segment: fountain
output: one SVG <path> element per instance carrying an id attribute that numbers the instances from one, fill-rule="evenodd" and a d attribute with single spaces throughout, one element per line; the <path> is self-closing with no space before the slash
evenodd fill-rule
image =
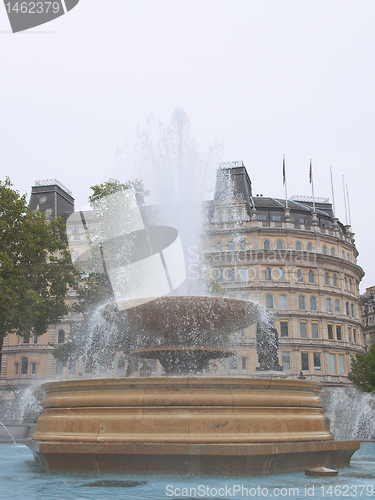
<path id="1" fill-rule="evenodd" d="M 49 471 L 72 471 L 218 474 L 224 472 L 235 475 L 297 470 L 320 466 L 335 467 L 349 464 L 351 456 L 359 447 L 358 441 L 336 441 L 328 429 L 319 394 L 321 384 L 297 380 L 262 378 L 196 377 L 209 360 L 231 354 L 223 347 L 215 347 L 216 339 L 250 325 L 258 319 L 258 308 L 250 302 L 218 297 L 166 296 L 123 311 L 124 325 L 161 342 L 156 346 L 135 351 L 134 355 L 144 358 L 156 358 L 160 360 L 168 377 L 135 377 L 60 381 L 43 384 L 46 395 L 36 432 L 26 444 L 32 449 L 36 461 Z"/>

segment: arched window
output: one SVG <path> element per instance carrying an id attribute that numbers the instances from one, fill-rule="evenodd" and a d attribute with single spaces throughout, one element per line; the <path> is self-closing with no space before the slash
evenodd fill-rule
<path id="1" fill-rule="evenodd" d="M 304 279 L 303 281 L 303 273 L 301 269 L 298 269 L 297 272 L 297 282 L 303 283 Z"/>
<path id="2" fill-rule="evenodd" d="M 315 274 L 313 270 L 310 270 L 308 274 L 309 283 L 314 284 L 315 282 Z"/>
<path id="3" fill-rule="evenodd" d="M 351 316 L 353 317 L 355 316 L 355 312 L 354 305 L 355 304 L 351 303 Z"/>
<path id="4" fill-rule="evenodd" d="M 333 274 L 333 287 L 338 287 L 338 279 L 336 274 Z"/>
<path id="5" fill-rule="evenodd" d="M 267 268 L 264 270 L 265 276 L 265 280 L 267 281 L 271 281 L 272 279 L 271 268 Z"/>
<path id="6" fill-rule="evenodd" d="M 278 271 L 278 281 L 280 281 L 284 282 L 285 280 L 285 270 L 283 268 L 279 268 Z"/>
<path id="7" fill-rule="evenodd" d="M 326 312 L 331 313 L 332 311 L 332 307 L 331 300 L 330 298 L 326 298 Z"/>
<path id="8" fill-rule="evenodd" d="M 323 245 L 322 249 L 322 253 L 325 255 L 326 255 L 328 254 L 328 250 L 326 245 Z"/>
<path id="9" fill-rule="evenodd" d="M 349 315 L 349 302 L 346 302 L 345 307 L 346 311 L 346 315 L 350 316 Z"/>
<path id="10" fill-rule="evenodd" d="M 304 310 L 306 309 L 305 296 L 303 295 L 299 295 L 298 298 L 298 306 L 299 310 Z"/>
<path id="11" fill-rule="evenodd" d="M 246 240 L 242 240 L 240 244 L 240 250 L 242 251 L 246 251 L 247 247 L 247 242 Z"/>
<path id="12" fill-rule="evenodd" d="M 310 296 L 310 310 L 313 311 L 317 311 L 317 298 L 314 296 Z"/>
<path id="13" fill-rule="evenodd" d="M 65 331 L 62 329 L 58 331 L 57 342 L 59 344 L 63 344 L 65 341 Z"/>
<path id="14" fill-rule="evenodd" d="M 222 246 L 221 242 L 216 242 L 215 247 L 215 251 L 217 252 L 221 252 L 222 250 Z"/>
<path id="15" fill-rule="evenodd" d="M 248 273 L 248 269 L 246 268 L 242 268 L 240 271 L 240 281 L 243 282 L 247 282 L 249 278 Z"/>
<path id="16" fill-rule="evenodd" d="M 282 310 L 286 310 L 287 308 L 287 296 L 284 294 L 280 294 L 278 297 L 279 309 Z"/>
<path id="17" fill-rule="evenodd" d="M 229 269 L 228 272 L 228 281 L 230 282 L 234 282 L 235 280 L 235 269 Z"/>
<path id="18" fill-rule="evenodd" d="M 234 251 L 234 245 L 233 241 L 230 241 L 228 244 L 228 251 Z"/>
<path id="19" fill-rule="evenodd" d="M 21 375 L 27 375 L 28 373 L 28 358 L 24 357 L 22 357 L 21 360 L 21 372 L 20 370 Z"/>
<path id="20" fill-rule="evenodd" d="M 295 245 L 296 252 L 297 251 L 302 251 L 302 246 L 301 242 L 297 241 Z"/>
<path id="21" fill-rule="evenodd" d="M 308 242 L 306 246 L 306 248 L 307 252 L 311 252 L 313 251 L 313 247 L 312 243 Z"/>
<path id="22" fill-rule="evenodd" d="M 218 213 L 218 219 L 219 223 L 222 223 L 223 221 L 223 210 L 219 210 Z"/>
<path id="23" fill-rule="evenodd" d="M 329 285 L 330 283 L 328 271 L 327 273 L 326 271 L 324 276 L 325 278 L 325 285 Z"/>
<path id="24" fill-rule="evenodd" d="M 228 222 L 232 222 L 234 218 L 233 214 L 233 210 L 232 209 L 228 209 Z"/>
<path id="25" fill-rule="evenodd" d="M 273 295 L 271 294 L 266 294 L 265 297 L 266 309 L 273 309 L 274 307 Z"/>
<path id="26" fill-rule="evenodd" d="M 332 246 L 330 250 L 331 256 L 335 256 L 336 254 L 335 248 L 333 247 Z"/>
<path id="27" fill-rule="evenodd" d="M 284 242 L 281 240 L 277 240 L 276 243 L 276 249 L 279 250 L 284 250 Z"/>
<path id="28" fill-rule="evenodd" d="M 335 309 L 335 314 L 340 314 L 340 301 L 339 299 L 335 299 L 334 303 Z"/>
<path id="29" fill-rule="evenodd" d="M 271 244 L 270 240 L 267 239 L 263 241 L 263 249 L 266 250 L 270 250 L 271 248 Z"/>
<path id="30" fill-rule="evenodd" d="M 349 289 L 352 293 L 353 290 L 352 289 L 352 281 L 353 280 L 349 279 Z"/>
<path id="31" fill-rule="evenodd" d="M 119 357 L 117 361 L 117 374 L 125 374 L 125 361 L 124 357 Z"/>

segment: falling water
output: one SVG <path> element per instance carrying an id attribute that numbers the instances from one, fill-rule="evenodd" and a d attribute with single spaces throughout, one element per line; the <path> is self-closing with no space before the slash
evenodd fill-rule
<path id="1" fill-rule="evenodd" d="M 353 439 L 375 439 L 375 395 L 368 393 L 364 393 L 353 387 L 347 388 L 326 388 L 323 400 L 327 415 L 330 419 L 331 432 L 338 438 Z"/>
<path id="2" fill-rule="evenodd" d="M 16 441 L 14 437 L 9 430 L 0 419 L 0 425 L 4 428 L 7 433 L 11 438 L 14 444 L 16 444 Z"/>

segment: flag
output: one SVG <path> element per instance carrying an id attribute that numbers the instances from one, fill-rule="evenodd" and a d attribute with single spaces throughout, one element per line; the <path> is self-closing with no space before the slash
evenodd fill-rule
<path id="1" fill-rule="evenodd" d="M 310 163 L 309 176 L 309 181 L 311 185 L 312 182 L 312 164 L 310 159 Z"/>
<path id="2" fill-rule="evenodd" d="M 285 185 L 286 180 L 285 165 L 285 156 L 283 156 L 283 185 Z"/>

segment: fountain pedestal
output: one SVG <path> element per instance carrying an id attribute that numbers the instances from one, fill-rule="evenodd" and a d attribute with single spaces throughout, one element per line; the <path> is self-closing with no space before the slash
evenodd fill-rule
<path id="1" fill-rule="evenodd" d="M 319 395 L 322 386 L 318 383 L 287 379 L 200 377 L 156 377 L 142 378 L 79 380 L 48 383 L 43 386 L 47 394 L 36 432 L 27 444 L 33 451 L 37 462 L 50 471 L 70 471 L 220 474 L 241 475 L 303 469 L 322 466 L 331 468 L 349 464 L 351 456 L 359 447 L 359 441 L 336 441 L 328 429 Z"/>

